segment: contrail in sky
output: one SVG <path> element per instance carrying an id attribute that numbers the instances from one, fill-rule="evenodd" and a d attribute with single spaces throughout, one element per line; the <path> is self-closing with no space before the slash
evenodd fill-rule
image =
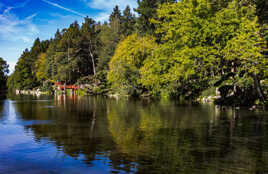
<path id="1" fill-rule="evenodd" d="M 44 2 L 55 7 L 59 8 L 72 13 L 82 17 L 85 17 L 85 15 L 71 9 L 67 8 L 64 7 L 56 3 L 51 2 L 46 0 L 41 0 Z"/>

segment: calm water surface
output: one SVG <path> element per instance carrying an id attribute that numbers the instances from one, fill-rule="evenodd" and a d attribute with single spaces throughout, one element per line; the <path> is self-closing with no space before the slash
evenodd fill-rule
<path id="1" fill-rule="evenodd" d="M 201 174 L 255 174 L 268 173 L 268 114 L 264 112 L 253 112 L 245 110 L 233 111 L 228 109 L 222 110 L 212 105 L 184 106 L 169 101 L 156 102 L 132 100 L 116 100 L 99 97 L 91 97 L 73 98 L 61 96 L 57 97 L 42 97 L 38 98 L 28 97 L 18 97 L 11 99 L 0 100 L 0 174 L 95 174 L 112 173 L 177 174 L 190 174 L 194 173 Z"/>

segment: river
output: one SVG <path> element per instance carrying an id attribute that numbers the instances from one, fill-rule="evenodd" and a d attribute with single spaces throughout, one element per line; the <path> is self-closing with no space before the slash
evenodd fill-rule
<path id="1" fill-rule="evenodd" d="M 222 109 L 210 104 L 198 105 L 182 105 L 173 101 L 158 101 L 126 99 L 115 100 L 102 97 L 67 97 L 63 96 L 51 97 L 41 97 L 19 96 L 0 100 L 0 174 L 101 174 L 106 173 L 177 174 L 190 174 L 194 173 L 203 174 L 259 174 L 268 172 L 268 112 L 243 110 L 235 111 L 229 108 Z"/>

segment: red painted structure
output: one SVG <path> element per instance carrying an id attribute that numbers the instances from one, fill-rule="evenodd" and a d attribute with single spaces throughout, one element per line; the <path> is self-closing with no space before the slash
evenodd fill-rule
<path id="1" fill-rule="evenodd" d="M 59 82 L 56 82 L 54 85 L 55 88 L 60 90 L 64 90 L 66 88 L 67 89 L 71 89 L 75 90 L 79 89 L 79 86 L 75 85 L 64 85 Z"/>

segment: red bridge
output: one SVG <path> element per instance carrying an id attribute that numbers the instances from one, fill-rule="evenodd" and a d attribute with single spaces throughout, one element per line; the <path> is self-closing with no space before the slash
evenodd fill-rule
<path id="1" fill-rule="evenodd" d="M 79 89 L 79 86 L 75 85 L 63 85 L 59 82 L 56 82 L 54 86 L 56 88 L 60 90 L 68 89 L 72 89 L 75 90 Z"/>

